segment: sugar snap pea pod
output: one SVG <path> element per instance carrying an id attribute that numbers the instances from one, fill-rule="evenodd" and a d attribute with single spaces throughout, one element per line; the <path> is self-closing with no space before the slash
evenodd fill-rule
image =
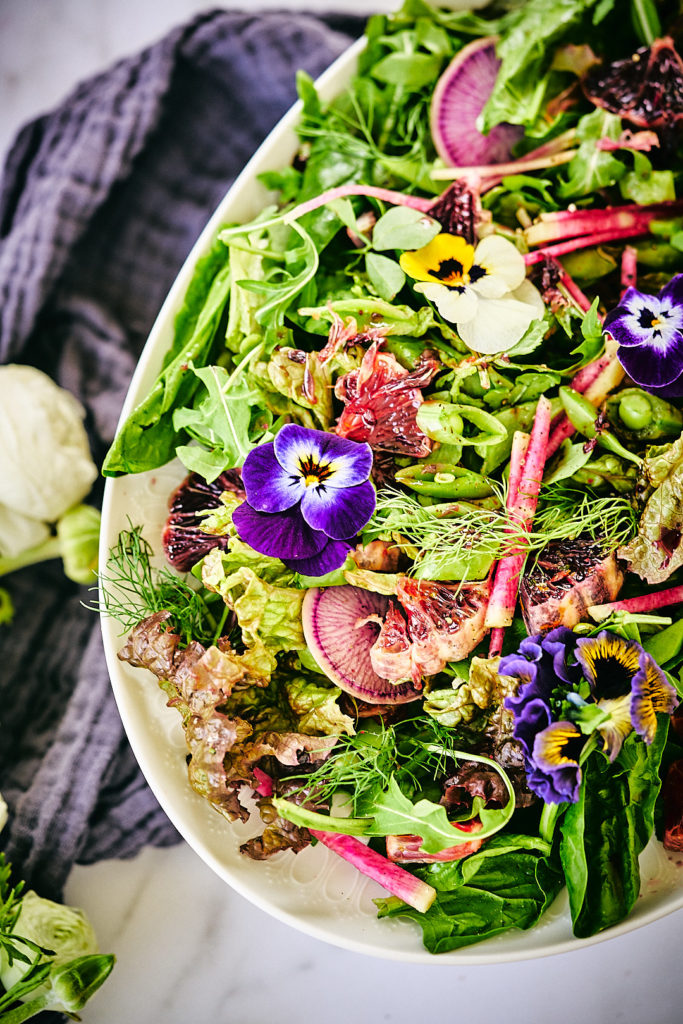
<path id="1" fill-rule="evenodd" d="M 518 430 L 527 432 L 532 426 L 538 401 L 534 400 L 499 410 L 492 414 L 506 429 L 506 437 L 495 445 L 475 447 L 475 453 L 483 459 L 481 469 L 482 475 L 488 475 L 510 458 L 514 433 Z M 563 408 L 558 397 L 551 400 L 551 415 L 553 416 Z"/>
<path id="2" fill-rule="evenodd" d="M 640 458 L 627 450 L 612 434 L 607 431 L 598 430 L 596 423 L 598 411 L 591 401 L 569 387 L 564 386 L 559 389 L 560 398 L 565 412 L 572 425 L 578 432 L 591 439 L 595 438 L 599 446 L 621 457 L 638 464 L 642 462 Z"/>
<path id="3" fill-rule="evenodd" d="M 637 387 L 624 389 L 607 400 L 607 415 L 614 429 L 624 437 L 635 440 L 654 440 L 669 436 L 678 436 L 683 428 L 683 413 L 659 397 L 648 393 Z"/>
<path id="4" fill-rule="evenodd" d="M 488 497 L 495 493 L 491 482 L 479 474 L 461 467 L 448 464 L 431 463 L 427 465 L 418 464 L 400 470 L 394 475 L 397 482 L 421 494 L 443 499 L 476 499 Z"/>
<path id="5" fill-rule="evenodd" d="M 493 554 L 474 549 L 465 556 L 445 558 L 441 556 L 428 555 L 420 560 L 419 566 L 415 572 L 415 578 L 435 581 L 482 580 L 487 577 L 494 561 Z"/>
<path id="6" fill-rule="evenodd" d="M 476 446 L 475 451 L 483 460 L 481 470 L 484 475 L 488 475 L 509 458 L 511 453 L 514 431 L 528 431 L 533 423 L 537 402 L 533 401 L 502 409 L 493 414 L 498 422 L 505 428 L 506 436 L 496 444 L 485 446 Z"/>
<path id="7" fill-rule="evenodd" d="M 499 443 L 507 437 L 507 430 L 493 415 L 476 406 L 435 401 L 426 401 L 419 408 L 417 414 L 417 426 L 431 439 L 442 443 L 457 444 L 465 446 L 478 446 L 482 448 Z M 478 429 L 478 433 L 471 435 L 465 435 L 465 420 Z"/>

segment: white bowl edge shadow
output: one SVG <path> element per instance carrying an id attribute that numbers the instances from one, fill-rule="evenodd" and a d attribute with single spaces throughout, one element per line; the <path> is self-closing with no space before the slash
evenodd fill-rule
<path id="1" fill-rule="evenodd" d="M 208 866 L 242 896 L 276 918 L 316 938 L 351 951 L 404 962 L 454 964 L 488 964 L 533 959 L 583 948 L 632 931 L 683 907 L 683 877 L 674 860 L 653 841 L 643 855 L 643 889 L 630 917 L 616 926 L 582 941 L 572 935 L 566 896 L 563 892 L 537 925 L 527 931 L 513 931 L 466 948 L 433 956 L 422 945 L 419 927 L 398 919 L 378 921 L 372 899 L 387 894 L 379 885 L 368 880 L 319 845 L 296 856 L 282 852 L 266 863 L 252 861 L 240 854 L 237 845 L 254 831 L 228 822 L 188 785 L 185 757 L 186 752 L 178 712 L 165 706 L 165 698 L 150 673 L 132 669 L 116 658 L 123 640 L 113 621 L 103 616 L 101 621 L 106 660 L 119 712 L 133 752 L 153 793 L 180 834 Z M 155 321 L 133 377 L 120 417 L 119 426 L 147 393 L 159 371 L 162 357 L 172 341 L 174 315 L 184 296 L 197 260 L 207 251 L 220 225 L 256 216 L 270 196 L 254 177 L 262 171 L 285 167 L 296 152 L 297 139 L 294 131 L 302 105 L 297 101 L 269 134 L 222 200 L 187 257 Z M 103 567 L 132 506 L 152 503 L 162 524 L 171 487 L 185 475 L 180 464 L 140 475 L 107 480 L 104 491 L 100 563 Z M 324 99 L 330 99 L 348 83 L 364 43 L 362 38 L 345 51 L 315 83 Z"/>

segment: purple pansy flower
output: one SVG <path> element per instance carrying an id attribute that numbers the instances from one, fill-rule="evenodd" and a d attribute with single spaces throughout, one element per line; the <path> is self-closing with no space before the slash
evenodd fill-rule
<path id="1" fill-rule="evenodd" d="M 340 438 L 336 435 L 288 423 L 280 429 L 273 442 L 262 444 L 249 453 L 241 470 L 247 500 L 234 511 L 233 520 L 241 539 L 260 553 L 281 559 L 288 567 L 305 575 L 322 576 L 342 565 L 358 533 L 371 517 L 376 504 L 375 489 L 368 479 L 373 458 L 370 445 Z"/>
<path id="2" fill-rule="evenodd" d="M 678 274 L 655 296 L 643 294 L 634 288 L 628 288 L 617 306 L 605 317 L 604 330 L 612 336 L 618 344 L 618 358 L 627 373 L 635 383 L 647 390 L 668 397 L 683 396 L 683 274 Z"/>
<path id="3" fill-rule="evenodd" d="M 561 627 L 521 641 L 518 651 L 501 658 L 498 672 L 519 679 L 518 693 L 505 699 L 504 705 L 514 716 L 513 734 L 523 749 L 528 787 L 547 803 L 578 801 L 581 778 L 580 757 L 589 733 L 596 729 L 602 738 L 605 751 L 613 762 L 627 735 L 634 730 L 648 745 L 653 741 L 657 728 L 657 714 L 671 714 L 679 701 L 676 692 L 660 668 L 640 644 L 604 630 L 594 637 L 578 637 L 569 629 Z M 586 700 L 578 693 L 583 679 L 590 690 Z"/>
<path id="4" fill-rule="evenodd" d="M 578 687 L 581 677 L 581 669 L 571 659 L 577 639 L 570 629 L 560 627 L 545 634 L 523 639 L 517 652 L 501 658 L 498 670 L 500 674 L 519 678 L 520 685 L 516 695 L 505 698 L 504 705 L 514 716 L 513 736 L 520 741 L 525 757 L 525 771 L 529 788 L 549 804 L 577 800 L 581 774 L 576 759 L 568 757 L 565 750 L 552 761 L 550 752 L 558 750 L 553 733 L 553 702 L 561 700 L 561 695 Z"/>
<path id="5" fill-rule="evenodd" d="M 579 730 L 573 723 L 566 721 L 553 722 L 535 736 L 533 751 L 533 759 L 536 766 L 532 773 L 536 786 L 540 785 L 547 794 L 544 798 L 547 802 L 576 802 L 579 798 L 581 773 L 579 765 L 579 758 L 586 740 Z"/>
<path id="6" fill-rule="evenodd" d="M 606 722 L 598 727 L 611 760 L 615 759 L 627 734 L 633 729 L 649 744 L 655 739 L 658 713 L 672 714 L 678 702 L 676 691 L 652 657 L 636 641 L 628 640 L 606 631 L 601 631 L 596 637 L 578 639 L 576 656 L 591 690 L 592 699 L 610 716 Z"/>

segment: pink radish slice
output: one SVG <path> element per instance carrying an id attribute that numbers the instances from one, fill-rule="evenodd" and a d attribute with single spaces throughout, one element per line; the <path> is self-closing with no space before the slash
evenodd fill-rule
<path id="1" fill-rule="evenodd" d="M 391 603 L 389 598 L 351 585 L 308 590 L 304 599 L 302 621 L 306 642 L 317 663 L 330 679 L 350 695 L 372 704 L 396 704 L 415 700 L 423 694 L 409 682 L 394 684 L 378 675 L 373 669 L 370 657 L 370 650 L 378 636 L 380 627 L 377 621 L 367 621 L 370 616 L 385 617 Z"/>
<path id="2" fill-rule="evenodd" d="M 438 154 L 448 166 L 465 166 L 498 164 L 509 160 L 513 146 L 523 135 L 523 127 L 504 123 L 497 125 L 486 136 L 478 131 L 476 123 L 493 89 L 500 64 L 495 51 L 496 37 L 486 37 L 468 44 L 454 58 L 438 80 L 431 104 L 430 123 L 434 143 Z"/>

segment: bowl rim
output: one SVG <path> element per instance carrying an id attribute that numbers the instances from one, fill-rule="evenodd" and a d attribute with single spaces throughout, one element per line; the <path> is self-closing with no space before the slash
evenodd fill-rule
<path id="1" fill-rule="evenodd" d="M 106 660 L 113 692 L 129 743 L 150 789 L 178 832 L 204 862 L 232 888 L 269 915 L 313 937 L 350 951 L 396 961 L 450 965 L 480 965 L 537 959 L 581 949 L 627 933 L 683 908 L 683 891 L 648 910 L 635 912 L 612 928 L 583 940 L 572 937 L 547 946 L 532 941 L 519 949 L 499 949 L 495 938 L 447 953 L 432 955 L 417 942 L 415 950 L 393 949 L 364 941 L 362 934 L 356 939 L 333 933 L 323 924 L 303 920 L 294 912 L 278 907 L 225 865 L 179 813 L 177 803 L 170 798 L 161 775 L 149 755 L 145 726 L 129 696 L 122 663 L 116 658 L 121 636 L 115 633 L 112 621 L 101 613 L 100 618 Z M 266 137 L 222 198 L 186 257 L 156 317 L 131 380 L 116 431 L 147 392 L 157 374 L 164 353 L 171 341 L 174 316 L 183 298 L 197 262 L 208 250 L 219 228 L 228 218 L 225 214 L 245 199 L 239 220 L 245 220 L 257 213 L 268 202 L 269 192 L 255 181 L 257 173 L 282 165 L 285 148 L 293 157 L 297 142 L 295 128 L 302 110 L 301 100 L 295 102 Z M 328 101 L 346 85 L 354 71 L 358 57 L 367 44 L 363 36 L 342 52 L 314 84 L 322 98 Z M 120 489 L 127 477 L 106 478 L 103 499 L 99 565 L 106 565 L 113 536 L 110 530 Z M 532 936 L 541 928 L 540 923 L 525 931 L 514 930 L 503 935 Z M 187 791 L 215 815 L 205 799 L 194 794 L 186 780 Z"/>

